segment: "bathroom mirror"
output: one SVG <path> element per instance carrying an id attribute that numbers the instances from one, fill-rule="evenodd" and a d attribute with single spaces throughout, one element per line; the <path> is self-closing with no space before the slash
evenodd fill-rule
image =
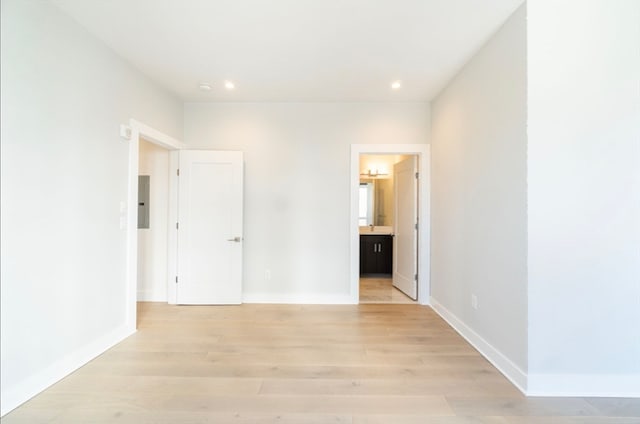
<path id="1" fill-rule="evenodd" d="M 359 192 L 359 226 L 366 226 L 371 225 L 378 226 L 391 226 L 393 221 L 393 180 L 389 178 L 361 178 Z"/>

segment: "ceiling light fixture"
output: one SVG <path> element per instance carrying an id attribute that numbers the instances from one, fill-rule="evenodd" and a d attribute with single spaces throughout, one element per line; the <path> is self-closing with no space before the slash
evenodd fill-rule
<path id="1" fill-rule="evenodd" d="M 211 84 L 204 82 L 200 82 L 198 86 L 200 90 L 205 91 L 210 91 L 212 88 Z"/>
<path id="2" fill-rule="evenodd" d="M 231 81 L 227 81 L 229 80 L 225 81 L 224 85 L 227 90 L 233 90 L 235 87 L 234 83 Z"/>
<path id="3" fill-rule="evenodd" d="M 391 87 L 392 89 L 397 90 L 401 88 L 402 84 L 400 80 L 395 80 L 397 81 L 392 82 Z"/>

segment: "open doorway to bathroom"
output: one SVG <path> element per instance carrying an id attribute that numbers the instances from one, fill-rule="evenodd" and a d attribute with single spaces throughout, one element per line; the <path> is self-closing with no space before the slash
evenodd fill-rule
<path id="1" fill-rule="evenodd" d="M 360 251 L 359 266 L 359 303 L 410 304 L 417 303 L 417 282 L 418 244 L 417 222 L 418 218 L 418 192 L 417 183 L 418 155 L 408 154 L 361 154 L 359 161 L 360 176 L 358 191 L 358 218 Z"/>

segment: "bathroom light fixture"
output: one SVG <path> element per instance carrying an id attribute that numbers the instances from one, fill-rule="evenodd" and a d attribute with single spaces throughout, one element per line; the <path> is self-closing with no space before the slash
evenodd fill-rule
<path id="1" fill-rule="evenodd" d="M 212 88 L 211 84 L 205 82 L 201 82 L 198 87 L 199 87 L 200 90 L 205 91 L 210 91 Z"/>
<path id="2" fill-rule="evenodd" d="M 397 81 L 392 82 L 391 87 L 393 90 L 397 90 L 401 88 L 402 84 L 400 80 L 395 80 Z"/>
<path id="3" fill-rule="evenodd" d="M 375 178 L 388 175 L 388 173 L 382 172 L 381 172 L 377 169 L 367 169 L 369 170 L 365 173 L 360 173 L 360 176 L 367 178 Z"/>
<path id="4" fill-rule="evenodd" d="M 235 87 L 234 83 L 232 81 L 226 80 L 228 81 L 225 81 L 224 85 L 227 90 L 233 90 Z"/>

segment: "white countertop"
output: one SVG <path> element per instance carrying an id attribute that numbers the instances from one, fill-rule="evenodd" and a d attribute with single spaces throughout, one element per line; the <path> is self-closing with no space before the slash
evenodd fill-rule
<path id="1" fill-rule="evenodd" d="M 373 229 L 369 226 L 361 226 L 360 225 L 359 230 L 360 235 L 392 235 L 393 231 L 392 233 L 393 228 L 390 226 L 374 226 Z"/>

